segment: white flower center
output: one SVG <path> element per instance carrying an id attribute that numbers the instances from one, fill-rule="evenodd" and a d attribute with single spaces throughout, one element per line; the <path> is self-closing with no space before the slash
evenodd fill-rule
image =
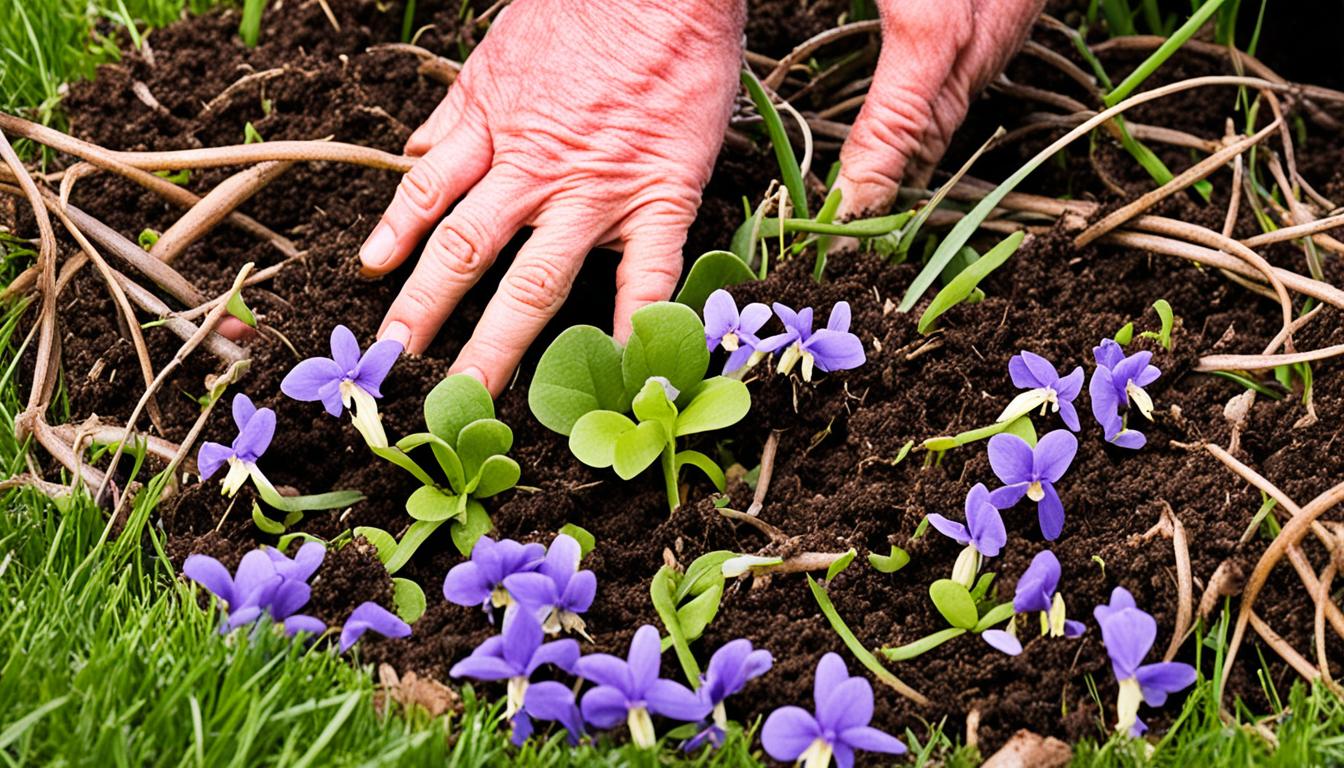
<path id="1" fill-rule="evenodd" d="M 654 747 L 657 743 L 656 736 L 650 715 L 646 708 L 641 705 L 630 709 L 628 713 L 627 722 L 631 735 L 631 740 L 636 746 L 646 749 Z"/>
<path id="2" fill-rule="evenodd" d="M 250 462 L 245 462 L 235 457 L 230 457 L 228 461 L 229 469 L 223 481 L 223 494 L 229 497 L 235 496 L 250 475 Z"/>
<path id="3" fill-rule="evenodd" d="M 1126 385 L 1126 393 L 1128 397 L 1135 405 L 1143 416 L 1151 421 L 1152 419 L 1153 404 L 1151 398 L 1142 388 L 1138 386 L 1131 380 Z"/>
<path id="4" fill-rule="evenodd" d="M 724 335 L 721 340 L 721 345 L 723 349 L 730 352 L 735 351 L 739 348 L 740 342 L 739 337 L 736 332 L 731 332 Z"/>
<path id="5" fill-rule="evenodd" d="M 952 576 L 952 580 L 970 589 L 974 584 L 981 563 L 981 555 L 973 544 L 968 544 L 960 553 L 954 565 Z"/>
<path id="6" fill-rule="evenodd" d="M 522 709 L 524 701 L 524 697 L 528 684 L 528 678 L 521 676 L 516 676 L 509 679 L 507 690 L 507 700 L 505 718 L 510 718 L 516 713 Z"/>
<path id="7" fill-rule="evenodd" d="M 800 342 L 795 342 L 786 348 L 780 357 L 777 367 L 777 372 L 785 375 L 789 374 L 795 365 L 802 359 L 803 354 Z"/>
<path id="8" fill-rule="evenodd" d="M 1048 623 L 1049 633 L 1051 637 L 1063 637 L 1065 633 L 1066 608 L 1064 600 L 1061 594 L 1057 592 L 1054 597 L 1050 611 L 1048 613 Z"/>
<path id="9" fill-rule="evenodd" d="M 804 768 L 826 768 L 830 765 L 833 753 L 833 747 L 820 736 L 798 757 Z"/>
<path id="10" fill-rule="evenodd" d="M 498 585 L 492 591 L 490 597 L 491 605 L 497 608 L 502 608 L 507 607 L 513 603 L 512 598 L 502 585 Z"/>
<path id="11" fill-rule="evenodd" d="M 1027 495 L 1030 500 L 1037 502 L 1041 501 L 1045 495 L 1044 489 L 1041 481 L 1034 481 L 1029 484 L 1027 491 Z"/>
<path id="12" fill-rule="evenodd" d="M 1128 733 L 1137 720 L 1137 714 L 1142 697 L 1141 688 L 1136 678 L 1132 677 L 1119 682 L 1119 691 L 1117 705 L 1117 731 Z"/>
<path id="13" fill-rule="evenodd" d="M 388 448 L 388 441 L 379 416 L 375 398 L 349 379 L 343 379 L 339 387 L 343 404 L 352 411 L 352 423 L 372 448 Z"/>

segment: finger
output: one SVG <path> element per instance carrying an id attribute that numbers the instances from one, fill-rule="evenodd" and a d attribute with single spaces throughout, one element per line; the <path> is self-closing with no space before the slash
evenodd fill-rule
<path id="1" fill-rule="evenodd" d="M 417 161 L 401 180 L 392 202 L 360 250 L 361 272 L 367 276 L 382 275 L 396 268 L 413 252 L 422 238 L 440 219 L 450 205 L 481 179 L 488 169 L 491 159 L 489 142 L 478 125 L 462 125 Z"/>
<path id="2" fill-rule="evenodd" d="M 225 316 L 216 326 L 215 331 L 225 337 L 235 341 L 245 341 L 253 339 L 257 334 L 256 330 L 239 319 L 231 316 Z"/>
<path id="3" fill-rule="evenodd" d="M 1045 0 L 984 0 L 975 7 L 975 34 L 955 65 L 948 82 L 934 102 L 931 121 L 919 143 L 919 150 L 907 165 L 903 178 L 906 183 L 918 187 L 927 187 L 935 167 L 942 157 L 953 135 L 966 116 L 971 99 L 988 85 L 1005 67 L 1013 55 L 1020 49 L 1043 6 Z"/>
<path id="4" fill-rule="evenodd" d="M 615 338 L 623 344 L 631 331 L 631 316 L 643 306 L 670 298 L 680 279 L 683 267 L 683 249 L 689 227 L 693 220 L 696 203 L 668 204 L 647 208 L 634 214 L 623 232 L 624 240 L 623 256 L 616 273 L 616 295 L 613 325 Z"/>
<path id="5" fill-rule="evenodd" d="M 468 90 L 459 77 L 426 121 L 412 133 L 405 146 L 406 154 L 418 157 L 424 155 L 444 140 L 464 117 Z"/>
<path id="6" fill-rule="evenodd" d="M 837 183 L 842 193 L 840 216 L 852 216 L 886 208 L 894 199 L 907 162 L 917 151 L 921 139 L 932 118 L 934 101 L 951 74 L 960 53 L 969 44 L 974 16 L 971 0 L 908 0 L 882 4 L 882 47 L 869 94 L 841 151 L 841 171 Z"/>
<path id="7" fill-rule="evenodd" d="M 573 224 L 556 222 L 540 224 L 520 250 L 502 280 L 498 290 L 487 306 L 475 331 L 450 369 L 450 373 L 466 373 L 479 379 L 495 397 L 501 393 L 527 349 L 557 312 L 568 295 L 585 257 L 596 243 L 596 233 L 584 233 Z"/>
<path id="8" fill-rule="evenodd" d="M 500 250 L 532 214 L 536 202 L 528 203 L 536 194 L 517 173 L 504 168 L 497 168 L 485 176 L 438 226 L 428 241 L 413 271 L 386 315 L 378 337 L 398 340 L 412 353 L 423 352 L 457 304 L 490 265 Z"/>

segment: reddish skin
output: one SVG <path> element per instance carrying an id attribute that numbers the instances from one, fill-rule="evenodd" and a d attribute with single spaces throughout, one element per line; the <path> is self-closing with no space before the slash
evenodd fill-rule
<path id="1" fill-rule="evenodd" d="M 624 252 L 616 277 L 615 335 L 624 342 L 635 309 L 671 297 L 682 269 L 681 249 L 718 151 L 738 87 L 745 8 L 741 0 L 627 0 L 618 4 L 575 0 L 515 0 L 497 20 L 429 121 L 412 135 L 405 151 L 421 158 L 403 180 L 392 203 L 360 252 L 365 275 L 380 276 L 399 266 L 427 236 L 424 254 L 386 316 L 378 337 L 399 339 L 411 353 L 422 353 L 462 297 L 522 226 L 533 228 L 451 371 L 474 375 L 498 396 L 527 348 L 562 304 L 588 251 L 601 244 Z M 995 75 L 1020 44 L 1043 0 L 880 0 L 885 44 L 871 93 L 842 152 L 843 214 L 889 206 L 908 163 L 926 175 L 963 117 L 971 95 Z"/>

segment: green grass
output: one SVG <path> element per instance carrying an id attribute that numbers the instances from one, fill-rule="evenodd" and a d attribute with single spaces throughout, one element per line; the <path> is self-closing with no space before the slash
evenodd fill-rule
<path id="1" fill-rule="evenodd" d="M 379 714 L 370 669 L 335 656 L 326 648 L 307 649 L 267 631 L 221 638 L 213 613 L 199 609 L 194 589 L 176 577 L 165 558 L 148 496 L 137 505 L 123 534 L 111 538 L 104 514 L 81 497 L 58 504 L 30 490 L 16 489 L 0 494 L 0 763 L 7 765 L 187 766 L 472 765 L 683 765 L 732 766 L 757 764 L 760 750 L 739 732 L 722 751 L 681 759 L 669 746 L 656 755 L 606 741 L 572 751 L 559 737 L 513 750 L 497 703 L 479 701 L 466 688 L 462 713 L 433 720 L 422 712 Z M 117 56 L 110 39 L 90 30 L 122 28 L 133 42 L 152 27 L 212 4 L 212 0 L 0 0 L 0 108 L 34 110 L 43 120 L 57 119 L 60 85 Z M 1284 702 L 1287 714 L 1266 723 L 1277 734 L 1277 750 L 1248 727 L 1222 723 L 1210 680 L 1202 680 L 1153 749 L 1124 738 L 1078 744 L 1077 764 L 1103 766 L 1326 765 L 1344 763 L 1344 705 L 1324 689 L 1295 684 Z M 12 425 L 23 395 L 14 374 L 24 338 L 22 303 L 0 308 L 0 461 L 6 477 L 25 471 L 25 448 L 16 441 Z M 975 765 L 978 756 L 934 723 L 904 734 L 913 756 L 902 764 Z M 35 256 L 26 244 L 0 237 L 0 284 L 5 284 Z M 1226 614 L 1211 636 L 1201 643 L 1205 670 L 1215 670 L 1226 632 Z M 1238 720 L 1253 723 L 1254 717 L 1238 708 Z M 1266 685 L 1267 697 L 1277 702 L 1279 693 Z"/>

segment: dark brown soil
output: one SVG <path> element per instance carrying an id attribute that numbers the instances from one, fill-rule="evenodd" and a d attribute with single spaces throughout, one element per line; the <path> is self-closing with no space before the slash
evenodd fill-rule
<path id="1" fill-rule="evenodd" d="M 890 312 L 917 270 L 911 265 L 888 267 L 869 257 L 833 257 L 824 285 L 810 281 L 811 255 L 783 265 L 768 280 L 734 290 L 738 298 L 828 308 L 847 299 L 870 356 L 867 366 L 809 384 L 770 374 L 751 384 L 755 407 L 743 424 L 698 446 L 752 467 L 770 430 L 781 431 L 775 476 L 761 517 L 796 538 L 784 549 L 718 515 L 704 484 L 690 486 L 687 505 L 669 518 L 658 478 L 650 474 L 628 483 L 577 464 L 562 439 L 539 426 L 525 407 L 530 364 L 497 406 L 514 431 L 524 487 L 491 500 L 498 535 L 547 542 L 565 522 L 585 526 L 599 542 L 585 564 L 599 575 L 599 596 L 587 618 L 592 652 L 624 649 L 637 625 L 657 621 L 648 598 L 649 580 L 669 549 L 683 564 L 711 548 L 770 554 L 857 549 L 861 556 L 828 587 L 839 612 L 868 647 L 906 643 L 941 627 L 926 585 L 948 575 L 958 547 L 937 535 L 910 538 L 928 512 L 958 515 L 968 487 L 993 480 L 981 444 L 954 450 L 937 467 L 923 467 L 920 452 L 893 464 L 903 444 L 988 424 L 1013 394 L 1005 369 L 1012 353 L 1030 348 L 1066 368 L 1091 364 L 1091 347 L 1132 319 L 1141 330 L 1156 328 L 1151 302 L 1165 297 L 1181 318 L 1173 351 L 1154 350 L 1164 376 L 1151 389 L 1158 410 L 1147 448 L 1136 454 L 1105 447 L 1084 403 L 1079 456 L 1060 488 L 1069 519 L 1056 551 L 1070 608 L 1081 620 L 1119 584 L 1129 589 L 1161 626 L 1155 654 L 1166 646 L 1176 615 L 1173 545 L 1161 536 L 1143 537 L 1168 505 L 1187 529 L 1198 595 L 1213 570 L 1228 558 L 1248 569 L 1266 546 L 1260 538 L 1237 544 L 1261 497 L 1193 444 L 1229 440 L 1223 405 L 1241 389 L 1226 380 L 1190 373 L 1201 353 L 1260 350 L 1278 328 L 1276 308 L 1216 275 L 1162 256 L 1105 247 L 1078 249 L 1058 230 L 1033 239 L 984 284 L 987 300 L 950 311 L 933 343 L 916 332 L 917 315 Z M 365 48 L 396 37 L 402 9 L 350 0 L 333 3 L 344 31 L 334 34 L 316 3 L 290 3 L 267 24 L 261 47 L 248 52 L 233 37 L 236 19 L 226 14 L 195 19 L 152 34 L 153 62 L 135 54 L 73 90 L 66 102 L 75 134 L 117 149 L 166 148 L 238 143 L 248 120 L 268 139 L 333 137 L 395 151 L 443 94 L 443 88 L 417 76 L 414 56 Z M 373 170 L 319 165 L 295 168 L 244 209 L 299 242 L 309 255 L 248 299 L 302 356 L 325 353 L 330 327 L 341 321 L 369 339 L 405 273 L 374 283 L 357 277 L 355 252 L 396 187 L 394 176 Z M 979 710 L 981 744 L 993 747 L 1021 726 L 1070 739 L 1105 735 L 1085 681 L 1093 676 L 1109 705 L 1115 689 L 1096 628 L 1078 641 L 1033 639 L 1019 658 L 1004 657 L 969 635 L 892 670 L 935 702 L 921 710 L 879 685 L 877 724 L 898 731 Z M 277 384 L 297 359 L 284 343 L 267 337 L 252 344 L 253 366 L 241 389 L 279 413 L 279 431 L 262 465 L 274 482 L 309 492 L 355 487 L 369 497 L 347 515 L 312 513 L 302 529 L 327 539 L 357 524 L 404 530 L 408 478 L 373 461 L 352 429 L 311 405 L 282 399 Z M 776 668 L 737 703 L 736 716 L 757 716 L 780 704 L 810 701 L 811 670 L 823 652 L 843 649 L 798 575 L 731 585 L 698 653 L 743 634 L 775 654 Z M 1344 456 L 1334 445 L 1344 419 L 1344 388 L 1337 363 L 1315 368 L 1315 426 L 1293 427 L 1305 412 L 1299 397 L 1257 401 L 1240 456 L 1303 504 L 1340 479 Z M 135 356 L 119 331 L 103 287 L 88 273 L 70 288 L 65 318 L 65 376 L 74 413 L 122 419 L 138 396 Z M 445 679 L 449 666 L 492 632 L 478 611 L 449 605 L 438 596 L 442 577 L 460 559 L 445 535 L 431 539 L 404 573 L 424 585 L 431 606 L 408 641 L 367 641 L 363 657 Z M 204 551 L 231 563 L 266 538 L 251 525 L 246 495 L 231 506 L 212 486 L 195 485 L 161 507 L 171 558 Z M 420 399 L 440 377 L 476 322 L 497 276 L 494 272 L 455 314 L 426 355 L 401 361 L 384 387 L 383 413 L 390 435 L 420 430 Z M 756 199 L 773 172 L 768 155 L 724 151 L 686 252 L 724 246 L 739 220 L 743 194 Z M 1150 185 L 1127 157 L 1103 141 L 1091 156 L 1082 146 L 1032 177 L 1031 190 L 1115 204 L 1095 168 L 1136 192 Z M 389 604 L 390 583 L 366 544 L 332 553 L 316 580 L 312 612 L 334 622 L 366 598 Z M 114 179 L 82 180 L 73 201 L 133 237 L 144 227 L 166 229 L 178 212 Z M 225 227 L 188 251 L 181 268 L 205 290 L 223 290 L 243 262 L 273 263 L 274 252 Z M 1312 608 L 1294 574 L 1280 566 L 1258 607 L 1266 621 L 1308 656 Z M 1233 93 L 1201 93 L 1143 109 L 1134 119 L 1217 137 L 1233 107 Z M 614 256 L 593 255 L 553 332 L 578 322 L 609 325 Z M 1313 125 L 1297 157 L 1308 179 L 1325 194 L 1344 195 L 1340 137 Z M 1004 596 L 1043 543 L 1025 504 L 1007 514 L 1011 543 L 991 564 Z M 197 358 L 161 396 L 169 436 L 181 436 L 193 419 L 211 361 Z M 792 11 L 757 29 L 764 51 L 779 54 L 840 15 L 778 2 Z M 977 105 L 951 156 L 965 155 L 996 127 L 1038 107 L 993 96 Z M 1230 177 L 1221 175 L 1212 206 L 1181 195 L 1163 205 L 1166 214 L 1218 226 Z M 450 52 L 462 38 L 455 8 L 421 1 L 420 17 L 439 22 L 424 44 Z M 1344 342 L 1340 315 L 1328 308 L 1296 338 L 1300 350 Z M 274 66 L 287 69 L 263 88 L 246 88 L 208 115 L 201 107 L 240 76 Z M 1041 146 L 1038 141 L 995 151 L 975 172 L 998 180 Z M 1247 651 L 1231 682 L 1231 691 L 1264 709 L 1255 653 Z M 862 558 L 894 544 L 908 548 L 913 562 L 894 576 L 874 572 Z M 1023 60 L 1010 71 L 1015 80 L 1075 93 L 1052 73 Z M 1157 81 L 1221 70 L 1222 64 L 1190 56 L 1162 70 Z M 1266 651 L 1271 681 L 1285 691 L 1295 674 Z M 178 346 L 164 330 L 146 332 L 160 362 Z M 210 421 L 206 437 L 226 440 L 232 426 L 223 408 Z M 1270 259 L 1301 270 L 1300 252 L 1270 248 Z M 752 491 L 740 482 L 729 488 L 734 508 L 745 508 Z M 163 107 L 152 110 L 130 91 L 142 81 Z M 190 186 L 202 191 L 225 177 L 216 172 L 194 175 Z M 1183 151 L 1161 155 L 1177 170 L 1191 161 Z M 1328 276 L 1338 285 L 1343 271 L 1332 256 Z M 1134 61 L 1108 58 L 1113 74 Z"/>

